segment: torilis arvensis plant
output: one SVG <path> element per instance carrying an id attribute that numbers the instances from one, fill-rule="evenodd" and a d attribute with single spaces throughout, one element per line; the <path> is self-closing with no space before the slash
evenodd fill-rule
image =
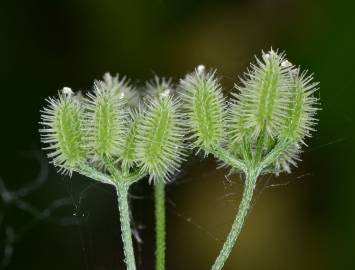
<path id="1" fill-rule="evenodd" d="M 178 171 L 189 153 L 202 153 L 206 156 L 211 154 L 222 164 L 243 177 L 245 188 L 232 227 L 212 269 L 221 269 L 229 256 L 241 230 L 252 200 L 258 176 L 270 173 L 277 175 L 283 172 L 289 173 L 291 169 L 300 159 L 300 154 L 306 138 L 310 136 L 317 121 L 315 117 L 318 101 L 314 94 L 317 90 L 317 86 L 312 77 L 289 62 L 283 54 L 270 50 L 253 63 L 232 92 L 230 100 L 224 97 L 222 87 L 214 70 L 206 71 L 204 66 L 198 66 L 194 72 L 186 75 L 177 85 L 173 85 L 171 80 L 155 78 L 146 84 L 144 91 L 139 91 L 130 85 L 129 80 L 105 74 L 103 81 L 95 81 L 93 90 L 84 95 L 77 93 L 66 87 L 59 92 L 58 97 L 48 99 L 49 105 L 42 110 L 41 139 L 48 153 L 48 157 L 61 173 L 71 176 L 74 171 L 100 182 L 113 185 L 117 192 L 123 245 L 126 265 L 129 270 L 136 269 L 128 201 L 128 192 L 131 185 L 142 179 L 147 179 L 154 185 L 156 228 L 156 269 L 165 269 L 165 183 L 172 179 Z"/>

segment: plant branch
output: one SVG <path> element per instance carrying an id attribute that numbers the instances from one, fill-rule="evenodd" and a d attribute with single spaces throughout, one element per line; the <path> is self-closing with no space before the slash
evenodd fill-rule
<path id="1" fill-rule="evenodd" d="M 127 178 L 124 178 L 125 181 L 130 184 L 134 184 L 133 183 L 138 181 L 148 175 L 146 174 L 148 173 L 141 172 L 139 169 L 138 171 L 130 174 L 125 177 Z"/>
<path id="2" fill-rule="evenodd" d="M 112 159 L 108 156 L 104 156 L 103 159 L 104 162 L 108 169 L 115 181 L 117 183 L 122 181 L 122 172 L 117 168 L 116 167 Z"/>
<path id="3" fill-rule="evenodd" d="M 92 179 L 98 181 L 102 183 L 109 184 L 113 185 L 114 183 L 111 177 L 103 173 L 88 165 L 83 163 L 80 166 L 77 170 L 76 168 L 75 171 Z"/>
<path id="4" fill-rule="evenodd" d="M 276 145 L 264 159 L 260 162 L 260 167 L 259 165 L 260 171 L 266 168 L 278 158 L 279 158 L 282 153 L 289 147 L 290 143 L 288 140 L 283 140 L 279 142 Z"/>
<path id="5" fill-rule="evenodd" d="M 231 166 L 244 172 L 245 172 L 247 168 L 244 162 L 235 158 L 229 154 L 226 150 L 220 147 L 215 147 L 212 153 L 220 160 Z"/>

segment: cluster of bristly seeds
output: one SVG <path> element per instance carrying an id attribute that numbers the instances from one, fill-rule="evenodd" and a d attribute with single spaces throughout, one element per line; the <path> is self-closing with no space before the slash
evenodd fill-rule
<path id="1" fill-rule="evenodd" d="M 277 159 L 266 169 L 271 172 L 278 173 L 285 171 L 290 172 L 290 165 L 295 165 L 305 137 L 309 136 L 314 126 L 317 100 L 313 94 L 317 88 L 311 77 L 302 72 L 285 59 L 283 54 L 279 54 L 271 50 L 255 62 L 241 80 L 230 100 L 226 100 L 215 71 L 206 71 L 201 65 L 192 73 L 185 76 L 176 87 L 168 80 L 155 78 L 155 80 L 146 84 L 145 90 L 139 91 L 131 86 L 127 80 L 105 74 L 103 81 L 96 81 L 92 91 L 83 96 L 80 92 L 76 93 L 66 87 L 60 90 L 58 98 L 48 98 L 49 106 L 43 109 L 40 131 L 50 159 L 62 172 L 70 174 L 74 171 L 80 171 L 83 166 L 90 166 L 100 170 L 107 170 L 107 163 L 120 168 L 122 172 L 137 171 L 149 175 L 151 179 L 160 178 L 169 180 L 179 168 L 187 153 L 186 149 L 191 148 L 214 154 L 218 148 L 222 148 L 235 159 L 249 162 L 261 158 L 273 149 L 278 142 L 287 140 L 289 145 Z"/>
<path id="2" fill-rule="evenodd" d="M 245 180 L 245 187 L 236 217 L 226 241 L 212 268 L 218 270 L 222 268 L 232 249 L 240 232 L 250 205 L 257 178 L 260 174 L 290 172 L 291 167 L 296 165 L 306 137 L 310 136 L 317 121 L 315 117 L 318 100 L 314 95 L 317 90 L 317 83 L 313 82 L 313 77 L 287 61 L 284 55 L 271 50 L 253 63 L 233 91 L 229 100 L 224 97 L 222 87 L 215 71 L 206 71 L 204 66 L 198 66 L 194 72 L 188 74 L 175 85 L 169 80 L 156 78 L 139 90 L 131 86 L 125 78 L 114 77 L 105 73 L 103 81 L 96 81 L 92 90 L 85 94 L 77 93 L 66 87 L 59 91 L 58 97 L 48 99 L 49 105 L 42 110 L 42 116 L 40 134 L 50 160 L 62 173 L 71 174 L 77 172 L 99 181 L 114 185 L 117 191 L 120 211 L 122 238 L 124 245 L 125 261 L 129 270 L 136 270 L 131 236 L 127 198 L 128 188 L 131 184 L 147 176 L 150 180 L 155 182 L 157 231 L 157 269 L 164 269 L 165 234 L 164 199 L 164 182 L 172 179 L 189 153 L 194 152 L 201 152 L 205 155 L 211 154 L 234 172 L 242 173 Z"/>
<path id="3" fill-rule="evenodd" d="M 104 173 L 111 165 L 120 170 L 123 176 L 134 172 L 149 175 L 151 179 L 160 178 L 168 180 L 178 170 L 184 155 L 184 143 L 181 108 L 179 100 L 173 93 L 173 89 L 170 81 L 156 78 L 153 82 L 147 84 L 144 98 L 139 90 L 132 88 L 126 78 L 113 77 L 109 74 L 104 74 L 104 81 L 96 81 L 92 91 L 83 96 L 80 92 L 75 93 L 68 87 L 63 88 L 59 93 L 58 98 L 48 98 L 49 106 L 42 111 L 42 119 L 41 123 L 44 127 L 40 130 L 43 142 L 47 145 L 46 149 L 50 151 L 48 156 L 61 172 L 71 174 L 74 170 L 79 172 L 89 166 Z"/>

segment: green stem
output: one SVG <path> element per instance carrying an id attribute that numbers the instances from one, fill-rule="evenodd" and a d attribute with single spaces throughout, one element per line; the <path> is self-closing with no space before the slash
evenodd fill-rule
<path id="1" fill-rule="evenodd" d="M 258 138 L 256 145 L 255 153 L 254 164 L 258 164 L 260 161 L 262 157 L 263 151 L 263 149 L 265 145 L 266 134 L 265 129 L 265 125 L 262 129 L 261 134 Z"/>
<path id="2" fill-rule="evenodd" d="M 99 181 L 103 183 L 111 184 L 115 185 L 118 198 L 119 213 L 120 217 L 121 231 L 124 252 L 125 258 L 125 262 L 127 266 L 127 270 L 134 270 L 136 269 L 134 253 L 132 238 L 132 233 L 130 225 L 130 218 L 128 202 L 128 191 L 129 187 L 133 182 L 137 181 L 146 175 L 145 173 L 137 172 L 133 174 L 129 174 L 128 169 L 125 172 L 124 178 L 121 173 L 114 165 L 114 164 L 110 158 L 106 157 L 104 160 L 111 174 L 110 176 L 107 175 L 85 164 L 81 164 L 81 166 L 76 171 L 93 179 Z"/>
<path id="3" fill-rule="evenodd" d="M 130 225 L 130 219 L 128 201 L 128 191 L 129 185 L 124 183 L 120 183 L 116 185 L 116 188 L 118 199 L 119 212 L 120 216 L 121 230 L 124 252 L 125 258 L 125 262 L 128 270 L 134 270 L 136 269 L 134 253 L 132 238 L 132 233 Z"/>
<path id="4" fill-rule="evenodd" d="M 224 149 L 220 147 L 216 147 L 213 151 L 214 156 L 221 160 L 232 167 L 240 170 L 244 172 L 245 170 L 246 172 L 246 165 L 242 161 L 235 158 L 227 151 Z"/>
<path id="5" fill-rule="evenodd" d="M 234 246 L 243 226 L 246 216 L 250 207 L 258 175 L 258 170 L 249 170 L 246 174 L 245 186 L 242 197 L 237 214 L 233 223 L 232 227 L 222 248 L 219 255 L 216 260 L 212 267 L 212 270 L 220 270 L 228 258 Z"/>
<path id="6" fill-rule="evenodd" d="M 97 170 L 86 164 L 81 164 L 79 168 L 75 169 L 75 171 L 92 179 L 106 184 L 114 184 L 114 183 L 111 177 Z"/>
<path id="7" fill-rule="evenodd" d="M 155 207 L 156 229 L 156 254 L 155 252 L 156 258 L 156 270 L 165 270 L 165 243 L 166 233 L 165 228 L 166 224 L 165 215 L 165 185 L 163 179 L 156 179 L 154 184 L 155 202 Z"/>
<path id="8" fill-rule="evenodd" d="M 262 161 L 260 164 L 260 170 L 262 170 L 266 168 L 271 164 L 278 158 L 279 158 L 282 153 L 290 146 L 290 142 L 286 140 L 282 141 L 280 141 L 270 152 Z"/>

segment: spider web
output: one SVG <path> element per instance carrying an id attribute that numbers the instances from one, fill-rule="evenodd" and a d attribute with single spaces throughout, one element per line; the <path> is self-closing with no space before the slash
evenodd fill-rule
<path id="1" fill-rule="evenodd" d="M 75 197 L 75 191 L 69 189 L 72 187 L 69 184 L 68 197 L 55 199 L 48 205 L 42 208 L 34 206 L 28 199 L 33 193 L 43 188 L 48 182 L 49 169 L 47 160 L 40 151 L 35 151 L 34 156 L 38 162 L 40 167 L 37 177 L 27 184 L 15 190 L 8 189 L 5 183 L 5 180 L 0 177 L 0 200 L 3 209 L 0 213 L 0 237 L 4 240 L 2 245 L 0 245 L 0 269 L 6 269 L 10 266 L 14 254 L 16 250 L 16 246 L 28 232 L 41 222 L 51 223 L 60 226 L 75 226 L 80 237 L 83 256 L 85 263 L 85 269 L 91 269 L 91 260 L 90 255 L 93 250 L 91 239 L 86 239 L 87 221 L 87 215 L 86 210 L 82 203 L 91 189 L 101 186 L 101 184 L 91 183 Z M 223 241 L 217 235 L 221 227 L 232 222 L 234 217 L 227 218 L 223 220 L 214 228 L 208 228 L 200 223 L 196 217 L 191 213 L 187 214 L 169 194 L 169 190 L 179 186 L 187 189 L 189 184 L 197 180 L 187 177 L 181 177 L 167 187 L 167 198 L 166 205 L 167 211 L 188 224 L 193 229 L 212 240 L 221 244 Z M 252 208 L 262 194 L 269 189 L 276 188 L 281 188 L 293 184 L 301 183 L 301 182 L 314 174 L 311 172 L 304 172 L 300 174 L 279 182 L 275 181 L 277 178 L 271 175 L 263 178 L 260 182 L 253 201 Z M 231 207 L 236 208 L 241 195 L 240 189 L 236 191 L 233 187 L 238 180 L 233 179 L 230 175 L 226 175 L 222 183 L 224 187 L 225 193 L 213 200 L 213 203 L 222 202 Z M 145 240 L 141 233 L 148 227 L 138 219 L 132 218 L 132 224 L 133 236 L 135 241 L 137 262 L 138 268 L 141 268 L 143 264 L 143 249 Z M 7 218 L 7 210 L 11 207 L 17 210 L 28 214 L 30 218 L 24 223 L 20 225 L 9 222 Z M 346 138 L 339 138 L 314 147 L 307 150 L 306 153 L 316 151 L 320 149 L 344 142 Z M 138 195 L 131 191 L 129 197 L 131 205 L 135 200 L 146 200 L 153 201 L 153 196 L 149 194 Z M 65 207 L 74 208 L 73 216 L 59 216 L 55 213 Z M 111 195 L 116 196 L 112 189 Z"/>
<path id="2" fill-rule="evenodd" d="M 61 208 L 71 206 L 71 201 L 67 198 L 61 198 L 53 200 L 51 203 L 44 208 L 35 207 L 28 199 L 33 193 L 43 188 L 48 180 L 49 169 L 48 164 L 44 156 L 39 151 L 35 151 L 34 155 L 40 166 L 39 172 L 36 178 L 27 184 L 15 190 L 8 189 L 4 180 L 0 176 L 0 201 L 2 206 L 2 210 L 0 213 L 0 232 L 3 242 L 0 246 L 0 269 L 5 269 L 9 267 L 16 249 L 16 245 L 20 242 L 24 235 L 36 226 L 39 222 L 47 222 L 57 224 L 60 226 L 70 226 L 76 224 L 75 218 L 71 217 L 56 217 L 55 214 Z M 12 224 L 7 217 L 8 215 L 7 210 L 15 211 L 13 209 L 26 213 L 30 217 L 23 223 L 19 224 Z"/>
<path id="3" fill-rule="evenodd" d="M 178 175 L 176 179 L 171 182 L 167 187 L 166 198 L 166 208 L 167 214 L 172 214 L 183 221 L 194 230 L 220 245 L 225 241 L 218 236 L 223 227 L 232 223 L 235 216 L 226 217 L 213 227 L 209 227 L 202 225 L 198 218 L 192 213 L 187 213 L 186 209 L 182 209 L 170 194 L 170 190 L 180 187 L 188 189 L 190 183 L 198 180 L 191 177 L 186 177 L 186 175 Z M 249 213 L 251 212 L 255 204 L 260 198 L 263 193 L 270 189 L 281 188 L 296 184 L 301 184 L 311 176 L 315 176 L 313 172 L 298 172 L 298 170 L 290 176 L 286 178 L 269 175 L 260 179 Z M 223 186 L 225 193 L 217 198 L 213 199 L 211 203 L 222 203 L 226 206 L 232 208 L 237 212 L 238 203 L 241 198 L 241 188 L 243 188 L 243 182 L 242 178 L 227 174 L 221 183 Z M 143 254 L 144 244 L 146 240 L 143 233 L 147 226 L 143 224 L 141 220 L 133 217 L 131 212 L 131 217 L 133 236 L 135 241 L 136 255 L 138 269 L 142 269 L 143 261 Z M 131 189 L 129 194 L 130 204 L 134 204 L 134 201 L 141 200 L 154 202 L 152 193 L 140 195 Z M 305 153 L 317 151 L 325 147 L 329 147 L 344 142 L 344 138 L 333 140 L 306 150 Z M 85 246 L 82 251 L 85 252 Z"/>

